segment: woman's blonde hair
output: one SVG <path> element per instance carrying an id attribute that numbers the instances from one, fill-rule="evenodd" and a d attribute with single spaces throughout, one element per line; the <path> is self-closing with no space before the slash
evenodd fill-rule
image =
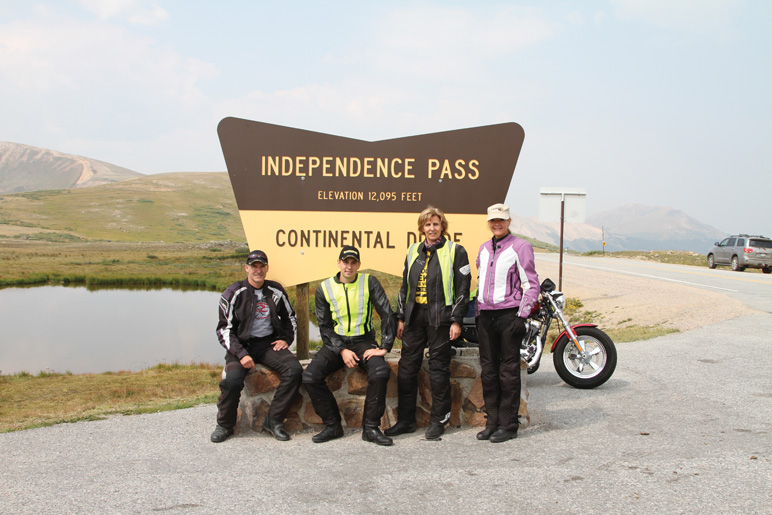
<path id="1" fill-rule="evenodd" d="M 434 216 L 439 217 L 442 228 L 442 234 L 449 237 L 448 228 L 448 222 L 443 211 L 432 206 L 429 206 L 419 214 L 418 221 L 418 228 L 419 234 L 424 234 L 423 226 Z"/>

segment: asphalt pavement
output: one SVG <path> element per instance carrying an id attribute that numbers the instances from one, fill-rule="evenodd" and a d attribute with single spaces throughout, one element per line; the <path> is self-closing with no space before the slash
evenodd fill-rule
<path id="1" fill-rule="evenodd" d="M 217 415 L 215 405 L 162 413 L 128 416 L 0 434 L 0 513 L 274 513 L 556 513 L 560 514 L 659 513 L 772 513 L 772 356 L 770 338 L 772 315 L 766 311 L 647 341 L 618 344 L 618 366 L 611 380 L 595 390 L 578 390 L 564 384 L 555 373 L 549 354 L 529 380 L 531 424 L 513 441 L 497 444 L 475 440 L 476 429 L 449 428 L 441 441 L 425 441 L 420 432 L 395 438 L 395 446 L 385 448 L 361 441 L 360 431 L 350 430 L 344 439 L 314 445 L 311 432 L 295 435 L 290 442 L 279 442 L 264 434 L 249 433 L 216 445 L 208 441 Z M 770 298 L 768 291 L 754 292 L 754 308 L 761 308 L 758 297 Z"/>
<path id="2" fill-rule="evenodd" d="M 529 378 L 531 425 L 515 440 L 499 444 L 475 441 L 475 429 L 449 429 L 440 442 L 422 440 L 422 433 L 397 437 L 389 449 L 362 441 L 358 431 L 350 431 L 345 438 L 322 444 L 311 443 L 311 432 L 297 435 L 289 442 L 279 442 L 264 434 L 247 434 L 213 445 L 208 439 L 215 422 L 215 406 L 60 425 L 0 435 L 0 513 L 290 513 L 464 513 L 487 512 L 544 513 L 772 513 L 772 380 L 769 336 L 772 314 L 759 314 L 649 341 L 618 345 L 619 363 L 614 376 L 603 386 L 592 391 L 573 389 L 560 381 L 549 359 Z"/>

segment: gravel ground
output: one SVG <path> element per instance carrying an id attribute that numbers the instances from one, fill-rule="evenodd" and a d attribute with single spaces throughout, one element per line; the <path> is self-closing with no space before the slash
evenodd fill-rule
<path id="1" fill-rule="evenodd" d="M 563 275 L 563 289 L 567 297 L 579 298 L 583 302 L 585 311 L 595 311 L 603 315 L 600 326 L 610 328 L 624 323 L 645 326 L 659 326 L 675 328 L 683 332 L 756 312 L 747 307 L 740 301 L 718 292 L 667 282 L 629 276 L 624 276 L 624 280 L 620 280 L 620 275 L 587 268 L 564 266 Z M 540 259 L 537 253 L 537 271 L 541 282 L 549 276 L 557 285 L 559 264 Z"/>

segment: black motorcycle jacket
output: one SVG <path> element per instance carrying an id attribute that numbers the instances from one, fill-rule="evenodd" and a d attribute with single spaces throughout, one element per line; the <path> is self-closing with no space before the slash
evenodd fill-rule
<path id="1" fill-rule="evenodd" d="M 244 344 L 249 340 L 253 322 L 255 318 L 256 302 L 255 288 L 245 279 L 230 285 L 222 294 L 219 303 L 219 319 L 216 330 L 218 341 L 228 352 L 240 359 L 248 354 Z M 294 310 L 283 287 L 277 281 L 265 280 L 262 287 L 265 300 L 269 307 L 271 323 L 277 340 L 284 340 L 290 346 L 294 340 L 297 324 Z"/>
<path id="2" fill-rule="evenodd" d="M 450 324 L 454 322 L 462 324 L 468 310 L 471 275 L 467 252 L 461 245 L 456 245 L 453 263 L 453 297 L 451 306 L 446 305 L 441 271 L 437 252 L 432 252 L 430 258 L 427 270 L 427 283 L 426 287 L 429 324 L 434 327 Z M 416 287 L 420 275 L 426 261 L 425 241 L 418 246 L 418 256 L 411 266 L 406 257 L 403 269 L 403 279 L 397 302 L 397 318 L 408 325 L 415 303 Z M 441 247 L 448 243 L 444 235 L 435 248 Z M 407 291 L 409 282 L 411 291 Z"/>

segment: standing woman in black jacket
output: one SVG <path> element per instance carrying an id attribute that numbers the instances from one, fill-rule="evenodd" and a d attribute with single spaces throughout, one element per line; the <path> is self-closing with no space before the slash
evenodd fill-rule
<path id="1" fill-rule="evenodd" d="M 417 377 L 422 363 L 424 350 L 428 345 L 432 406 L 429 425 L 424 438 L 431 440 L 439 440 L 450 417 L 451 405 L 450 373 L 451 341 L 460 337 L 462 321 L 467 311 L 471 276 L 467 252 L 462 246 L 448 239 L 448 222 L 443 212 L 435 207 L 430 206 L 420 213 L 418 220 L 418 231 L 426 239 L 409 247 L 403 270 L 403 279 L 398 298 L 397 311 L 398 324 L 397 337 L 402 339 L 401 355 L 398 366 L 398 422 L 384 432 L 387 436 L 416 432 Z"/>

